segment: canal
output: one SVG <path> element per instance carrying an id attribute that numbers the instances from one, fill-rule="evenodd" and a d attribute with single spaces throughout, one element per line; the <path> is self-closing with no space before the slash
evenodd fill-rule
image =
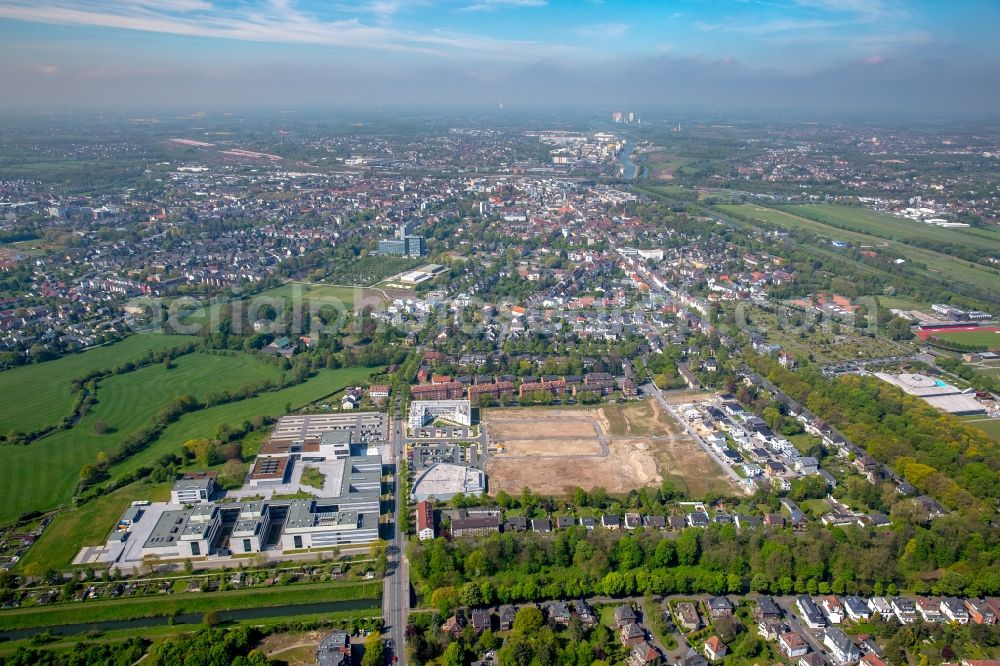
<path id="1" fill-rule="evenodd" d="M 203 613 L 183 613 L 172 616 L 154 616 L 124 620 L 37 627 L 0 632 L 0 641 L 22 640 L 47 631 L 53 634 L 64 635 L 74 635 L 92 631 L 103 631 L 140 629 L 171 624 L 195 625 L 202 623 Z M 364 611 L 380 609 L 380 599 L 363 599 L 272 607 L 264 607 L 230 610 L 221 610 L 216 613 L 221 622 L 258 620 L 349 611 Z"/>

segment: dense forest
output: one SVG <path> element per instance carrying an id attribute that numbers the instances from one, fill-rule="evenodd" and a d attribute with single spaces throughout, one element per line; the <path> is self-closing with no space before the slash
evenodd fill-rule
<path id="1" fill-rule="evenodd" d="M 874 458 L 890 466 L 921 491 L 934 497 L 948 507 L 986 516 L 994 513 L 993 506 L 1000 497 L 1000 445 L 980 430 L 934 408 L 922 401 L 875 377 L 849 375 L 827 380 L 816 368 L 806 367 L 797 371 L 788 371 L 772 359 L 747 353 L 746 357 L 749 364 L 801 404 L 868 451 Z"/>

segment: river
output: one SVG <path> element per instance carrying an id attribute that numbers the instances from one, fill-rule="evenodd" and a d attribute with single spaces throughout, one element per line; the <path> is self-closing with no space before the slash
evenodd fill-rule
<path id="1" fill-rule="evenodd" d="M 622 178 L 626 180 L 633 180 L 636 176 L 637 170 L 637 166 L 632 162 L 630 158 L 634 151 L 635 147 L 633 143 L 626 143 L 625 148 L 619 153 L 618 160 L 622 170 Z"/>
<path id="2" fill-rule="evenodd" d="M 172 618 L 173 624 L 201 624 L 204 613 L 184 613 L 174 616 L 158 616 L 116 621 L 108 621 L 28 628 L 0 632 L 0 641 L 22 640 L 46 631 L 61 635 L 75 635 L 95 630 L 102 631 L 129 629 L 139 629 L 170 624 Z M 299 616 L 348 611 L 375 610 L 380 609 L 380 602 L 377 598 L 356 600 L 340 601 L 272 607 L 264 607 L 217 611 L 218 619 L 224 622 Z"/>

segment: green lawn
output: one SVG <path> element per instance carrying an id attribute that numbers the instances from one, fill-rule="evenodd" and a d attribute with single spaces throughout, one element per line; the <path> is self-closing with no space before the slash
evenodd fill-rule
<path id="1" fill-rule="evenodd" d="M 981 416 L 974 416 L 961 419 L 969 425 L 978 428 L 995 440 L 1000 442 L 1000 419 L 988 419 Z"/>
<path id="2" fill-rule="evenodd" d="M 301 478 L 301 483 L 317 489 L 321 489 L 324 487 L 326 476 L 318 469 L 314 467 L 306 467 L 303 471 Z"/>
<path id="3" fill-rule="evenodd" d="M 229 302 L 195 310 L 184 319 L 184 323 L 207 323 L 210 313 L 214 319 L 219 319 L 219 311 L 232 312 L 235 307 L 235 312 L 248 311 L 269 299 L 279 299 L 278 303 L 270 303 L 279 311 L 284 310 L 283 305 L 290 304 L 302 313 L 303 319 L 307 319 L 311 313 L 326 305 L 351 311 L 357 304 L 375 307 L 384 303 L 384 298 L 378 290 L 358 287 L 336 286 L 316 283 L 290 282 L 249 297 L 244 300 Z"/>
<path id="4" fill-rule="evenodd" d="M 910 299 L 899 297 L 893 297 L 878 295 L 879 303 L 882 307 L 890 309 L 913 310 L 925 311 L 929 309 L 931 303 L 925 302 L 918 302 Z"/>
<path id="5" fill-rule="evenodd" d="M 338 623 L 348 623 L 357 618 L 381 618 L 381 611 L 376 601 L 370 610 L 340 611 L 318 614 L 286 615 L 270 618 L 261 618 L 237 622 L 225 621 L 225 627 L 248 625 L 262 627 L 282 624 L 286 625 L 298 622 L 305 623 L 330 623 L 329 626 L 338 626 Z M 101 631 L 97 636 L 89 634 L 79 634 L 72 636 L 61 637 L 52 642 L 45 643 L 44 650 L 57 653 L 69 652 L 78 642 L 97 643 L 117 643 L 122 642 L 136 635 L 136 628 Z M 200 624 L 168 624 L 143 627 L 141 631 L 142 636 L 156 644 L 174 636 L 195 633 L 204 627 Z M 30 638 L 0 643 L 0 657 L 9 656 L 22 647 L 29 648 L 37 648 Z M 310 654 L 315 658 L 315 649 L 311 648 Z"/>
<path id="6" fill-rule="evenodd" d="M 0 434 L 15 431 L 30 432 L 58 422 L 70 414 L 74 400 L 70 390 L 70 381 L 93 370 L 107 370 L 125 361 L 137 359 L 150 350 L 163 350 L 190 342 L 193 338 L 185 336 L 168 336 L 151 333 L 133 335 L 116 344 L 99 347 L 77 354 L 72 354 L 56 360 L 0 372 L 0 394 L 5 397 L 0 403 Z"/>
<path id="7" fill-rule="evenodd" d="M 955 244 L 995 251 L 1000 250 L 1000 231 L 995 229 L 965 228 L 944 228 L 877 212 L 862 207 L 847 207 L 824 204 L 787 205 L 783 209 L 801 216 L 805 216 L 825 222 L 829 224 L 888 239 L 906 243 L 917 240 L 941 244 Z"/>
<path id="8" fill-rule="evenodd" d="M 68 568 L 82 546 L 103 544 L 115 523 L 131 502 L 136 500 L 169 501 L 172 483 L 150 484 L 140 482 L 132 484 L 79 506 L 57 514 L 38 540 L 17 565 L 17 570 L 22 571 L 29 563 L 37 563 L 43 571 L 49 568 L 58 570 Z"/>
<path id="9" fill-rule="evenodd" d="M 360 583 L 321 583 L 265 588 L 255 588 L 223 592 L 180 594 L 62 604 L 0 611 L 0 631 L 28 628 L 173 615 L 174 614 L 270 607 L 360 599 L 380 599 L 382 584 L 380 580 Z"/>
<path id="10" fill-rule="evenodd" d="M 363 383 L 376 369 L 356 367 L 336 370 L 325 370 L 303 383 L 278 391 L 268 392 L 246 400 L 221 405 L 187 414 L 169 426 L 160 437 L 145 449 L 126 461 L 112 468 L 112 474 L 116 476 L 132 471 L 143 465 L 151 465 L 162 455 L 169 452 L 178 453 L 186 440 L 213 436 L 219 424 L 237 425 L 256 416 L 278 417 L 286 413 L 286 404 L 296 409 L 342 390 L 347 386 Z"/>
<path id="11" fill-rule="evenodd" d="M 787 228 L 807 231 L 832 240 L 842 240 L 861 246 L 867 246 L 877 251 L 880 247 L 889 249 L 902 255 L 911 260 L 925 264 L 927 269 L 917 269 L 920 273 L 935 279 L 974 284 L 985 290 L 992 290 L 1000 277 L 999 272 L 941 253 L 885 239 L 881 237 L 835 227 L 780 210 L 754 205 L 719 205 L 718 210 L 742 215 Z"/>
<path id="12" fill-rule="evenodd" d="M 144 367 L 132 372 L 107 378 L 98 384 L 97 402 L 83 419 L 71 429 L 59 431 L 25 446 L 0 447 L 0 523 L 8 521 L 26 511 L 51 509 L 70 500 L 82 466 L 95 461 L 99 452 L 112 453 L 125 437 L 146 427 L 163 407 L 176 396 L 186 394 L 202 399 L 211 392 L 235 389 L 267 380 L 277 380 L 281 373 L 276 367 L 246 354 L 222 356 L 195 352 L 178 358 L 170 371 L 160 364 Z M 106 434 L 96 434 L 94 425 L 101 420 L 109 426 Z"/>
<path id="13" fill-rule="evenodd" d="M 994 331 L 983 330 L 977 331 L 938 332 L 933 334 L 933 337 L 946 341 L 967 345 L 974 345 L 987 347 L 991 351 L 1000 351 L 1000 331 Z"/>
<path id="14" fill-rule="evenodd" d="M 279 287 L 262 292 L 260 296 L 289 299 L 304 298 L 303 310 L 308 311 L 310 301 L 315 300 L 321 302 L 329 301 L 333 302 L 340 301 L 348 308 L 353 308 L 356 302 L 369 301 L 373 304 L 380 303 L 384 300 L 380 292 L 369 288 L 337 286 L 314 283 L 293 282 L 285 284 Z"/>

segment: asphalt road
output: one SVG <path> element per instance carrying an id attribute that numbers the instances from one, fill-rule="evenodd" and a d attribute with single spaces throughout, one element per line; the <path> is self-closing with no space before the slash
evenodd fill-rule
<path id="1" fill-rule="evenodd" d="M 785 613 L 784 622 L 794 631 L 801 635 L 809 645 L 812 651 L 820 655 L 829 663 L 837 663 L 835 659 L 829 654 L 822 642 L 823 630 L 813 630 L 800 622 L 794 596 L 776 596 L 772 599 Z"/>
<path id="2" fill-rule="evenodd" d="M 410 602 L 410 588 L 408 576 L 408 565 L 405 558 L 405 538 L 398 529 L 401 504 L 397 496 L 392 523 L 393 536 L 388 543 L 388 570 L 384 580 L 383 602 L 384 632 L 387 639 L 391 641 L 391 654 L 397 658 L 397 664 L 403 664 L 405 660 L 405 630 Z M 394 467 L 394 488 L 396 492 L 400 488 L 399 477 L 399 466 L 404 456 L 404 426 L 402 420 L 394 419 L 390 425 L 390 462 Z"/>
<path id="3" fill-rule="evenodd" d="M 743 480 L 719 454 L 703 440 L 701 436 L 690 427 L 687 422 L 664 398 L 661 391 L 651 382 L 650 382 L 641 386 L 642 393 L 646 395 L 653 395 L 659 402 L 662 408 L 679 424 L 684 428 L 685 433 L 696 441 L 703 449 L 740 488 Z"/>

